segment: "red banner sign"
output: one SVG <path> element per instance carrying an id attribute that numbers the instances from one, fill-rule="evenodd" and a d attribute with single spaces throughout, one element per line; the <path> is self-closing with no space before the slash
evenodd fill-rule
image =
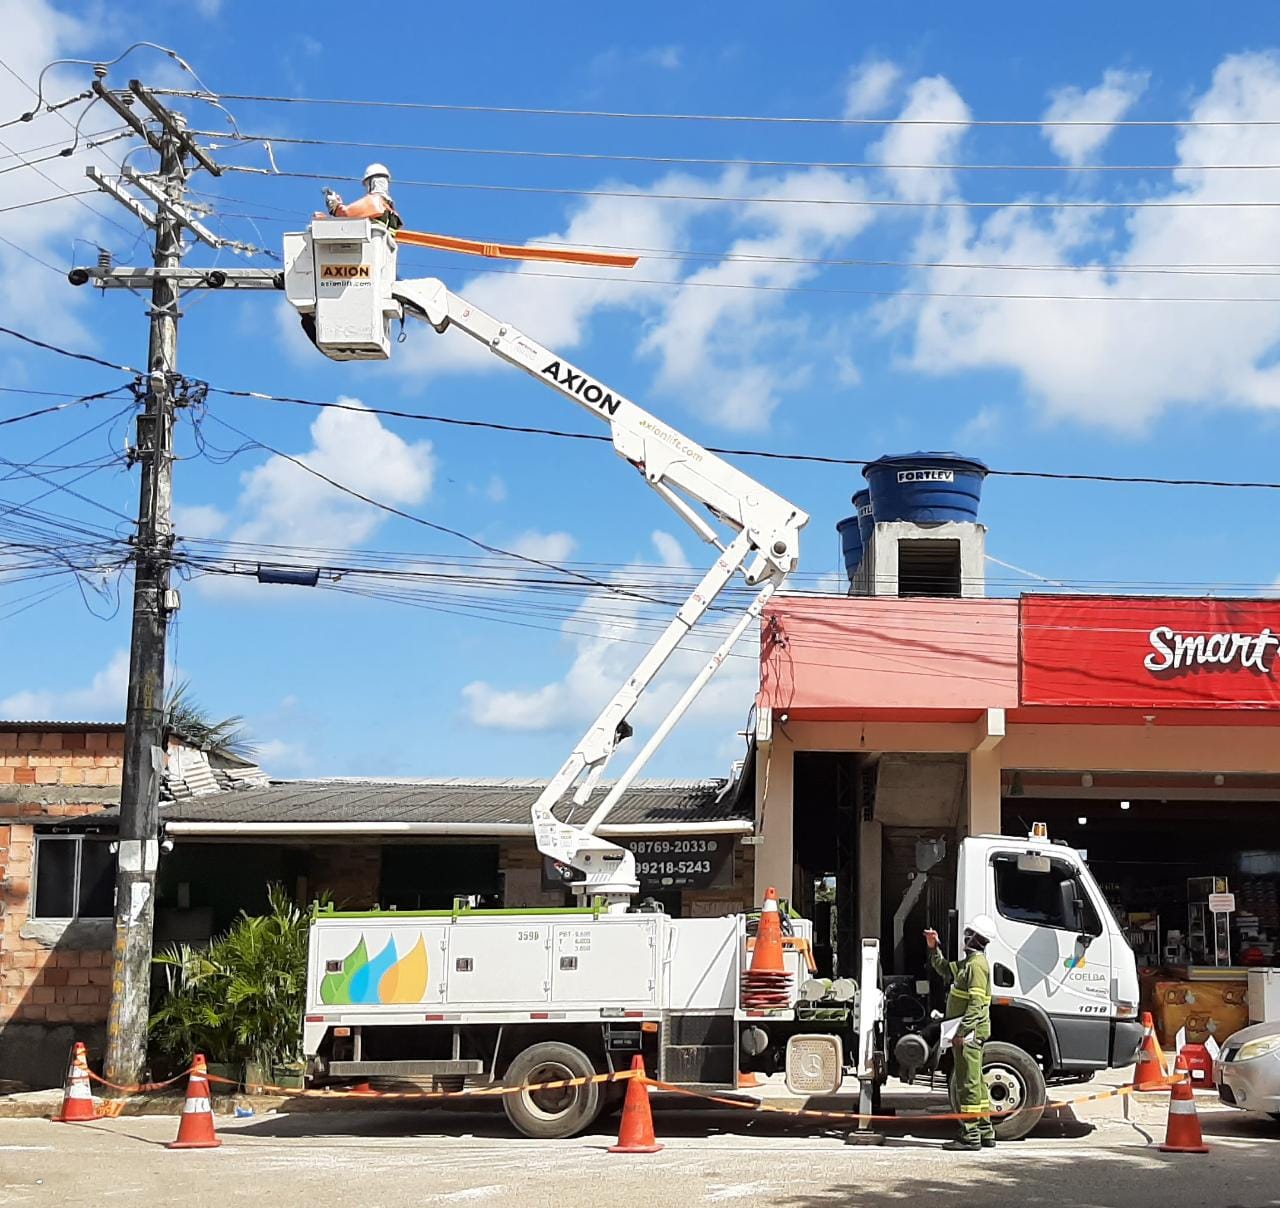
<path id="1" fill-rule="evenodd" d="M 1024 596 L 1020 608 L 1020 701 L 1026 705 L 1241 709 L 1280 708 L 1280 600 Z"/>

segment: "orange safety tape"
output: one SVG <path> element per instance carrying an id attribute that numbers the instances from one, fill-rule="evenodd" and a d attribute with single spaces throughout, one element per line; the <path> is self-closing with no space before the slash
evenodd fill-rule
<path id="1" fill-rule="evenodd" d="M 115 1084 L 98 1075 L 90 1069 L 86 1071 L 90 1079 L 117 1092 L 129 1094 L 154 1092 L 168 1087 L 188 1076 L 194 1071 L 185 1070 L 165 1081 L 159 1082 L 151 1082 L 127 1086 Z"/>
<path id="2" fill-rule="evenodd" d="M 983 1112 L 897 1115 L 893 1116 L 789 1107 L 711 1095 L 646 1077 L 644 1083 L 662 1091 L 692 1097 L 743 1110 L 821 1119 L 912 1123 L 926 1121 L 965 1121 L 983 1118 L 995 1119 L 1018 1114 L 1022 1108 L 999 1111 L 993 1110 Z M 1135 1088 L 1131 1083 L 1118 1088 L 1065 1100 L 1047 1102 L 1043 1108 L 1061 1108 L 1103 1099 L 1131 1094 Z M 1164 1079 L 1167 1086 L 1179 1081 L 1180 1077 Z"/>
<path id="3" fill-rule="evenodd" d="M 624 1081 L 640 1077 L 640 1073 L 629 1069 L 612 1073 L 533 1084 L 506 1085 L 465 1089 L 458 1091 L 426 1091 L 408 1092 L 352 1091 L 325 1089 L 312 1090 L 282 1087 L 264 1083 L 252 1083 L 253 1093 L 267 1092 L 293 1096 L 311 1096 L 325 1098 L 355 1098 L 365 1100 L 372 1098 L 395 1099 L 445 1099 L 467 1097 L 484 1097 L 503 1096 L 522 1092 L 573 1087 L 596 1083 Z M 220 1083 L 230 1086 L 240 1086 L 235 1081 L 211 1074 L 207 1076 L 210 1083 Z"/>

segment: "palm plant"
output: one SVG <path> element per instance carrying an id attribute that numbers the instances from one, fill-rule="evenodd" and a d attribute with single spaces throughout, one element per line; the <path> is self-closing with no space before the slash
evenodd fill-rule
<path id="1" fill-rule="evenodd" d="M 150 1018 L 152 1045 L 165 1057 L 184 1062 L 197 1050 L 216 1062 L 253 1062 L 264 1069 L 299 1059 L 301 1055 L 302 1026 L 305 1004 L 309 915 L 294 905 L 280 884 L 268 886 L 268 912 L 258 917 L 242 913 L 227 933 L 212 940 L 203 952 L 188 945 L 172 945 L 153 959 L 165 971 L 165 990 Z"/>
<path id="2" fill-rule="evenodd" d="M 194 697 L 189 680 L 183 680 L 172 688 L 165 705 L 165 724 L 168 729 L 201 746 L 226 752 L 244 758 L 251 758 L 256 752 L 256 747 L 249 736 L 242 716 L 236 714 L 220 720 L 214 720 L 207 710 Z"/>

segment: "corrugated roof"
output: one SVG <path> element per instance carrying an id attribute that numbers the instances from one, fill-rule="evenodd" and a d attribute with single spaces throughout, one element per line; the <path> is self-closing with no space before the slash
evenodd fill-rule
<path id="1" fill-rule="evenodd" d="M 124 722 L 49 720 L 24 720 L 0 719 L 0 729 L 5 731 L 14 730 L 91 731 L 121 731 L 125 729 Z"/>
<path id="2" fill-rule="evenodd" d="M 530 807 L 546 782 L 537 780 L 483 780 L 451 778 L 426 780 L 338 779 L 275 782 L 264 788 L 247 788 L 166 803 L 161 808 L 162 821 L 245 823 L 324 822 L 352 824 L 381 822 L 530 823 Z M 610 824 L 646 824 L 751 819 L 755 802 L 724 779 L 701 780 L 661 780 L 636 782 L 624 795 L 609 819 Z M 577 809 L 574 819 L 584 822 L 601 797 L 597 794 L 592 805 Z M 569 807 L 561 807 L 557 814 L 569 821 Z M 96 816 L 96 820 L 113 817 L 114 810 Z"/>

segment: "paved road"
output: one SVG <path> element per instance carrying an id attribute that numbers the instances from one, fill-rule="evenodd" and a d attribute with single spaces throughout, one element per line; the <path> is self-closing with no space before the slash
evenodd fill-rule
<path id="1" fill-rule="evenodd" d="M 1126 1121 L 1120 1099 L 1082 1106 L 1044 1123 L 1030 1139 L 976 1155 L 943 1153 L 950 1126 L 917 1123 L 899 1125 L 883 1147 L 846 1147 L 838 1133 L 810 1123 L 727 1111 L 660 1110 L 655 1114 L 664 1152 L 651 1156 L 616 1157 L 605 1152 L 614 1137 L 601 1134 L 553 1143 L 514 1138 L 501 1116 L 425 1111 L 328 1112 L 217 1121 L 224 1145 L 216 1151 L 169 1152 L 162 1147 L 176 1128 L 172 1117 L 127 1118 L 71 1127 L 37 1120 L 0 1120 L 0 1205 L 185 1204 L 300 1206 L 501 1205 L 558 1208 L 601 1204 L 675 1206 L 703 1203 L 769 1204 L 787 1208 L 877 1208 L 927 1202 L 928 1208 L 1008 1206 L 1141 1205 L 1257 1208 L 1280 1203 L 1280 1126 L 1199 1100 L 1204 1131 L 1213 1151 L 1209 1156 L 1163 1155 L 1152 1144 L 1163 1136 L 1165 1100 L 1135 1103 Z"/>

